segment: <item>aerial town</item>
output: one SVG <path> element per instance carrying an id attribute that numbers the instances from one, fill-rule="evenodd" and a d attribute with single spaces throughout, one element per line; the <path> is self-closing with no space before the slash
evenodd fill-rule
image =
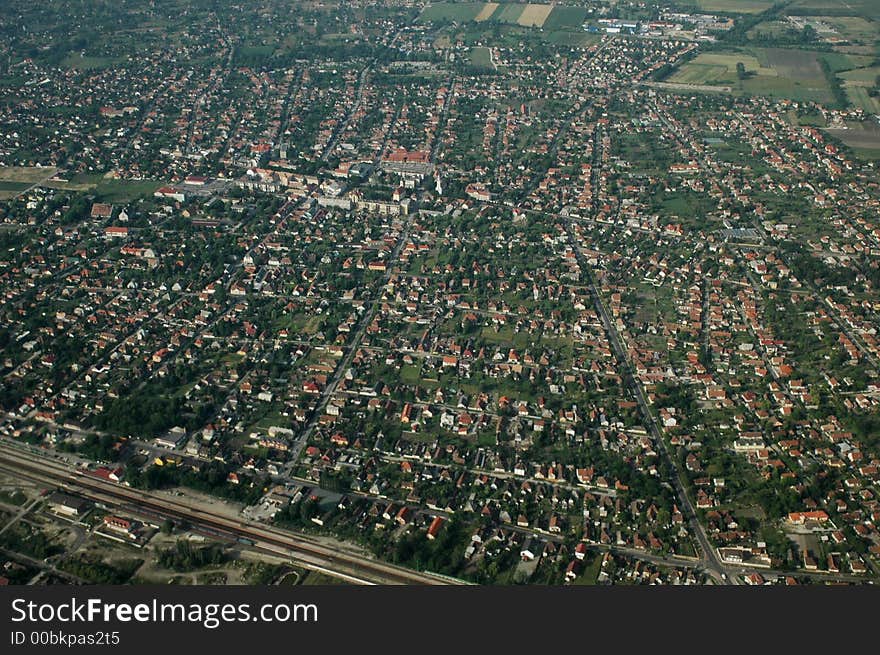
<path id="1" fill-rule="evenodd" d="M 870 0 L 570 0 L 544 4 L 379 0 L 278 2 L 5 0 L 0 22 L 0 584 L 260 584 L 853 585 L 877 583 L 880 572 L 880 5 Z"/>

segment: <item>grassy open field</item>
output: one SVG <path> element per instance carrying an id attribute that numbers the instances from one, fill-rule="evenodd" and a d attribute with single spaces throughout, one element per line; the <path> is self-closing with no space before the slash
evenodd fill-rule
<path id="1" fill-rule="evenodd" d="M 869 65 L 873 61 L 870 57 L 837 53 L 820 53 L 812 51 L 770 48 L 756 50 L 757 57 L 778 72 L 780 83 L 776 91 L 782 97 L 789 97 L 796 100 L 802 99 L 809 100 L 813 99 L 827 103 L 834 102 L 829 82 L 823 71 L 821 61 L 825 62 L 832 72 L 836 73 Z"/>
<path id="2" fill-rule="evenodd" d="M 799 50 L 776 48 L 759 48 L 754 51 L 758 59 L 763 65 L 776 71 L 779 76 L 806 81 L 824 77 L 823 76 L 821 67 L 815 56 L 810 53 Z"/>
<path id="3" fill-rule="evenodd" d="M 565 6 L 548 3 L 494 2 L 479 3 L 470 2 L 438 2 L 425 7 L 419 17 L 423 22 L 436 21 L 456 21 L 460 23 L 474 22 L 479 23 L 491 22 L 529 28 L 538 27 L 548 30 L 572 30 L 580 28 L 587 15 L 587 10 L 582 7 Z"/>
<path id="4" fill-rule="evenodd" d="M 848 83 L 859 84 L 865 86 L 873 86 L 880 77 L 880 65 L 873 65 L 844 71 L 839 76 Z"/>
<path id="5" fill-rule="evenodd" d="M 478 15 L 480 15 L 486 3 L 478 2 L 442 2 L 426 6 L 420 14 L 421 21 L 440 21 L 445 20 L 463 22 L 475 20 Z"/>
<path id="6" fill-rule="evenodd" d="M 825 129 L 828 134 L 838 139 L 853 150 L 856 155 L 864 159 L 876 161 L 880 160 L 880 124 L 875 120 L 871 119 L 859 123 L 849 122 L 846 129 L 834 128 Z"/>
<path id="7" fill-rule="evenodd" d="M 0 200 L 9 200 L 14 198 L 24 191 L 29 185 L 17 183 L 0 182 Z"/>
<path id="8" fill-rule="evenodd" d="M 793 109 L 786 112 L 788 121 L 793 125 L 827 128 L 828 123 L 824 115 L 818 112 L 803 113 Z"/>
<path id="9" fill-rule="evenodd" d="M 822 15 L 830 11 L 837 13 L 876 19 L 880 18 L 880 4 L 875 0 L 796 0 L 789 6 L 790 10 L 809 10 L 810 14 Z"/>
<path id="10" fill-rule="evenodd" d="M 753 14 L 762 12 L 771 7 L 773 3 L 772 0 L 684 0 L 680 3 L 683 7 L 689 5 L 704 11 L 730 13 Z"/>
<path id="11" fill-rule="evenodd" d="M 788 22 L 781 20 L 772 20 L 770 21 L 763 21 L 758 24 L 747 32 L 748 39 L 755 39 L 762 36 L 771 37 L 775 38 L 794 30 L 793 26 Z"/>
<path id="12" fill-rule="evenodd" d="M 685 64 L 666 80 L 674 83 L 708 85 L 733 85 L 738 81 L 736 67 L 739 62 L 744 64 L 746 71 L 756 76 L 767 77 L 774 77 L 779 74 L 769 66 L 763 66 L 757 57 L 748 54 L 734 53 L 702 53 L 693 60 Z"/>
<path id="13" fill-rule="evenodd" d="M 128 202 L 138 198 L 152 195 L 163 183 L 153 180 L 102 180 L 95 188 L 95 193 L 98 200 L 111 203 Z"/>
<path id="14" fill-rule="evenodd" d="M 0 167 L 0 200 L 8 200 L 14 198 L 35 184 L 43 182 L 54 174 L 56 169 L 52 167 Z"/>
<path id="15" fill-rule="evenodd" d="M 4 181 L 0 180 L 0 193 L 5 192 L 14 192 L 18 193 L 23 191 L 27 189 L 31 184 L 24 182 L 14 182 Z"/>
<path id="16" fill-rule="evenodd" d="M 847 83 L 844 88 L 848 98 L 851 103 L 868 113 L 876 115 L 880 115 L 880 98 L 870 95 L 867 88 L 863 86 L 852 86 Z"/>
<path id="17" fill-rule="evenodd" d="M 844 81 L 844 89 L 851 103 L 872 114 L 880 114 L 880 97 L 869 95 L 869 90 L 874 88 L 880 76 L 880 66 L 870 66 L 842 72 L 840 76 Z"/>
<path id="18" fill-rule="evenodd" d="M 840 36 L 856 42 L 871 43 L 875 42 L 880 34 L 880 26 L 875 22 L 867 20 L 860 16 L 849 16 L 845 17 L 827 16 L 816 17 L 834 27 Z"/>
<path id="19" fill-rule="evenodd" d="M 777 71 L 778 75 L 802 81 L 812 81 L 824 76 L 821 64 L 822 59 L 826 62 L 831 70 L 835 72 L 858 68 L 870 65 L 873 61 L 873 57 L 830 52 L 819 52 L 808 50 L 777 48 L 754 48 L 753 52 L 763 66 L 768 66 Z"/>
<path id="20" fill-rule="evenodd" d="M 870 66 L 875 63 L 876 58 L 872 56 L 834 52 L 832 53 L 821 53 L 817 55 L 825 60 L 833 72 L 838 73 L 866 67 Z"/>
<path id="21" fill-rule="evenodd" d="M 480 12 L 475 16 L 474 20 L 477 22 L 482 22 L 487 20 L 491 17 L 498 7 L 500 3 L 490 2 L 489 3 L 485 3 Z"/>
<path id="22" fill-rule="evenodd" d="M 61 182 L 53 181 L 47 181 L 43 186 L 48 188 L 72 191 L 84 191 L 94 189 L 103 178 L 103 174 L 97 173 L 81 173 L 73 176 L 70 180 Z"/>
<path id="23" fill-rule="evenodd" d="M 578 28 L 585 22 L 587 15 L 587 11 L 584 7 L 579 7 L 556 5 L 552 10 L 544 23 L 545 30 L 572 28 Z"/>
<path id="24" fill-rule="evenodd" d="M 486 47 L 472 47 L 469 53 L 469 61 L 474 66 L 482 68 L 493 68 L 490 50 Z"/>
<path id="25" fill-rule="evenodd" d="M 785 98 L 798 101 L 813 101 L 831 105 L 834 100 L 829 84 L 817 62 L 808 56 L 801 59 L 783 57 L 775 62 L 770 68 L 776 72 L 774 76 L 758 75 L 739 82 L 738 90 L 744 94 Z"/>
<path id="26" fill-rule="evenodd" d="M 599 34 L 592 34 L 580 31 L 564 30 L 557 30 L 547 33 L 545 29 L 545 39 L 550 42 L 561 45 L 586 48 L 602 40 Z"/>
<path id="27" fill-rule="evenodd" d="M 43 180 L 54 175 L 57 169 L 53 167 L 0 167 L 0 182 L 23 183 L 32 184 Z"/>
<path id="28" fill-rule="evenodd" d="M 729 86 L 731 91 L 738 94 L 761 95 L 830 104 L 835 102 L 834 94 L 821 64 L 826 63 L 832 72 L 844 71 L 869 65 L 873 59 L 864 56 L 781 48 L 751 48 L 737 52 L 703 53 L 680 67 L 665 81 L 673 84 Z M 748 75 L 745 79 L 739 80 L 736 69 L 737 62 L 742 62 Z"/>
<path id="29" fill-rule="evenodd" d="M 519 25 L 527 27 L 542 27 L 553 9 L 552 5 L 544 4 L 528 4 L 523 10 L 517 21 Z"/>
<path id="30" fill-rule="evenodd" d="M 710 85 L 714 85 L 729 84 L 733 82 L 735 74 L 726 65 L 712 65 L 704 63 L 694 63 L 680 69 L 665 81 L 677 84 Z"/>
<path id="31" fill-rule="evenodd" d="M 72 68 L 78 70 L 86 70 L 107 68 L 115 63 L 114 59 L 103 57 L 97 57 L 83 56 L 79 54 L 71 54 L 64 59 L 61 63 L 63 67 Z"/>
<path id="32" fill-rule="evenodd" d="M 526 7 L 526 4 L 504 3 L 495 13 L 492 18 L 501 22 L 516 24 Z"/>

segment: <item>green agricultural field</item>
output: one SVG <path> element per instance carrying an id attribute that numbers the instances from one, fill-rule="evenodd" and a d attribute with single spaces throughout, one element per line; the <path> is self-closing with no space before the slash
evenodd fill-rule
<path id="1" fill-rule="evenodd" d="M 492 19 L 501 22 L 516 24 L 525 9 L 527 5 L 521 4 L 508 3 L 503 5 L 493 14 Z"/>
<path id="2" fill-rule="evenodd" d="M 852 149 L 855 154 L 863 159 L 876 161 L 880 160 L 880 126 L 875 120 L 867 120 L 860 123 L 848 121 L 846 129 L 834 128 L 829 128 L 825 131 L 831 136 L 839 140 Z"/>
<path id="3" fill-rule="evenodd" d="M 719 65 L 695 64 L 684 67 L 667 81 L 679 84 L 706 85 L 712 85 L 725 83 L 732 83 L 735 75 L 727 66 Z"/>
<path id="4" fill-rule="evenodd" d="M 778 76 L 795 80 L 808 81 L 823 79 L 824 75 L 821 67 L 814 53 L 795 49 L 773 48 L 758 48 L 753 51 L 762 65 L 775 70 Z"/>
<path id="5" fill-rule="evenodd" d="M 600 41 L 602 36 L 596 34 L 592 34 L 580 31 L 564 30 L 556 30 L 548 33 L 544 32 L 544 38 L 549 42 L 561 45 L 586 48 Z"/>
<path id="6" fill-rule="evenodd" d="M 517 20 L 518 24 L 525 27 L 542 27 L 552 10 L 552 6 L 545 4 L 541 4 L 529 3 L 523 10 Z"/>
<path id="7" fill-rule="evenodd" d="M 580 7 L 574 7 L 557 5 L 553 9 L 545 21 L 543 26 L 545 30 L 551 30 L 569 28 L 580 28 L 586 19 L 587 15 L 587 9 Z"/>
<path id="8" fill-rule="evenodd" d="M 821 61 L 825 61 L 833 72 L 844 71 L 868 66 L 873 62 L 873 58 L 862 55 L 854 55 L 839 53 L 819 52 L 808 50 L 777 48 L 754 48 L 753 52 L 761 65 L 774 69 L 780 77 L 785 77 L 800 81 L 814 81 L 820 78 L 824 78 Z"/>
<path id="9" fill-rule="evenodd" d="M 870 57 L 837 53 L 822 53 L 806 50 L 793 50 L 777 48 L 755 50 L 758 59 L 776 70 L 778 75 L 776 88 L 766 92 L 770 95 L 790 98 L 794 100 L 814 100 L 826 103 L 833 103 L 834 99 L 830 84 L 823 70 L 822 64 L 823 60 L 833 73 L 866 66 L 872 62 Z M 762 88 L 758 85 L 749 86 L 750 80 L 746 80 L 744 87 L 751 93 L 760 93 Z"/>
<path id="10" fill-rule="evenodd" d="M 861 108 L 866 112 L 872 114 L 880 115 L 880 97 L 869 95 L 869 89 L 863 86 L 857 86 L 845 85 L 844 88 L 850 102 L 854 105 Z"/>
<path id="11" fill-rule="evenodd" d="M 880 64 L 873 66 L 868 66 L 842 72 L 839 76 L 848 83 L 861 85 L 870 87 L 875 85 L 880 75 Z"/>
<path id="12" fill-rule="evenodd" d="M 704 11 L 728 13 L 753 14 L 759 13 L 768 9 L 773 5 L 772 0 L 685 0 L 681 5 L 690 5 Z"/>
<path id="13" fill-rule="evenodd" d="M 667 80 L 670 82 L 680 84 L 705 85 L 710 85 L 733 82 L 733 78 L 730 71 L 727 66 L 720 65 L 694 64 L 682 68 L 674 75 Z"/>
<path id="14" fill-rule="evenodd" d="M 462 22 L 473 21 L 481 12 L 486 3 L 480 2 L 442 2 L 430 5 L 424 8 L 419 17 L 421 21 L 442 21 L 444 20 Z"/>
<path id="15" fill-rule="evenodd" d="M 745 80 L 737 87 L 740 93 L 748 95 L 762 95 L 770 97 L 785 98 L 792 100 L 806 102 L 817 102 L 825 104 L 833 104 L 834 100 L 827 83 L 823 80 L 812 83 L 799 82 L 782 76 L 770 77 L 759 76 Z"/>
<path id="16" fill-rule="evenodd" d="M 877 88 L 880 77 L 880 66 L 870 66 L 842 72 L 839 76 L 843 81 L 844 89 L 850 102 L 854 105 L 861 108 L 866 112 L 873 114 L 880 114 L 880 97 L 871 94 L 871 90 Z"/>
<path id="17" fill-rule="evenodd" d="M 866 20 L 865 18 L 858 16 L 841 17 L 831 16 L 821 16 L 817 18 L 829 24 L 837 30 L 840 36 L 852 41 L 870 44 L 874 43 L 880 35 L 880 26 L 875 22 Z"/>
<path id="18" fill-rule="evenodd" d="M 880 4 L 875 0 L 836 0 L 845 6 L 845 8 L 852 9 L 853 13 L 876 21 L 880 19 Z"/>
<path id="19" fill-rule="evenodd" d="M 788 33 L 796 31 L 793 25 L 783 20 L 774 20 L 772 21 L 764 21 L 758 24 L 747 32 L 748 39 L 754 39 L 759 36 L 763 36 L 776 38 Z"/>
<path id="20" fill-rule="evenodd" d="M 425 7 L 419 17 L 422 22 L 439 21 L 455 21 L 463 24 L 471 22 L 481 24 L 491 23 L 526 28 L 538 27 L 550 31 L 579 29 L 588 13 L 583 7 L 554 6 L 548 3 L 487 2 L 483 3 L 461 2 L 439 2 Z"/>
<path id="21" fill-rule="evenodd" d="M 817 56 L 826 61 L 832 71 L 836 73 L 843 71 L 849 71 L 871 66 L 877 60 L 873 57 L 864 55 L 836 53 L 822 53 Z"/>
<path id="22" fill-rule="evenodd" d="M 763 66 L 755 56 L 743 53 L 702 53 L 693 60 L 683 65 L 666 81 L 681 84 L 710 85 L 734 85 L 738 82 L 737 71 L 737 64 L 741 62 L 748 73 L 758 77 L 775 77 L 778 73 L 768 66 Z"/>
<path id="23" fill-rule="evenodd" d="M 498 7 L 500 3 L 493 2 L 485 3 L 481 10 L 475 18 L 474 20 L 477 22 L 482 22 L 488 20 L 494 13 Z"/>
<path id="24" fill-rule="evenodd" d="M 876 19 L 880 18 L 880 4 L 875 0 L 796 0 L 788 9 L 795 10 L 806 10 L 817 15 L 823 15 L 828 12 L 838 13 Z"/>
<path id="25" fill-rule="evenodd" d="M 750 95 L 764 95 L 802 101 L 813 101 L 829 104 L 835 103 L 834 93 L 823 69 L 823 60 L 832 72 L 844 71 L 869 65 L 872 61 L 870 57 L 837 53 L 826 53 L 809 50 L 774 48 L 751 48 L 740 52 L 703 53 L 678 68 L 666 81 L 670 83 L 700 86 L 728 86 L 732 93 Z M 741 80 L 737 74 L 736 65 L 742 62 L 749 76 Z"/>

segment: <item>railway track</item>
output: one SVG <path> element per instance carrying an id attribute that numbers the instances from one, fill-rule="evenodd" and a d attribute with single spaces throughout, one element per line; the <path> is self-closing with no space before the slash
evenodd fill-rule
<path id="1" fill-rule="evenodd" d="M 256 549 L 289 557 L 317 570 L 323 570 L 354 583 L 367 584 L 445 585 L 455 583 L 453 579 L 420 572 L 368 559 L 324 546 L 315 540 L 272 528 L 233 519 L 181 502 L 156 496 L 150 493 L 102 481 L 80 470 L 72 470 L 54 462 L 28 459 L 21 455 L 0 450 L 0 468 L 12 475 L 52 486 L 59 486 L 71 492 L 102 502 L 129 507 L 133 510 L 158 517 L 185 521 L 199 531 L 212 536 L 239 541 L 245 540 Z"/>

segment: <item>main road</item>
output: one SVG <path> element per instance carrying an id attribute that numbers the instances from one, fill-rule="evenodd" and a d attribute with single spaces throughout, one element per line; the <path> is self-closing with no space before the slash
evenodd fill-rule
<path id="1" fill-rule="evenodd" d="M 642 387 L 632 370 L 630 362 L 617 330 L 607 312 L 592 274 L 591 269 L 578 244 L 569 218 L 563 217 L 570 245 L 584 273 L 588 276 L 588 283 L 596 310 L 601 319 L 613 351 L 622 369 L 622 377 L 631 389 L 647 427 L 660 454 L 667 462 L 672 472 L 671 481 L 679 503 L 702 553 L 701 558 L 702 566 L 715 581 L 722 584 L 728 580 L 716 551 L 708 539 L 685 488 L 679 468 L 667 449 L 663 436 L 646 400 Z M 732 577 L 730 581 L 736 583 L 736 579 Z"/>
<path id="2" fill-rule="evenodd" d="M 291 474 L 298 461 L 300 452 L 306 444 L 316 428 L 325 408 L 334 394 L 339 383 L 350 366 L 355 353 L 359 348 L 367 328 L 374 318 L 381 296 L 381 291 L 387 283 L 399 258 L 400 252 L 407 241 L 412 223 L 412 216 L 407 216 L 392 254 L 386 261 L 386 271 L 380 283 L 375 283 L 371 297 L 365 303 L 366 307 L 358 322 L 353 336 L 346 348 L 345 354 L 336 367 L 332 377 L 323 390 L 307 424 L 290 448 L 289 463 L 286 468 L 287 475 Z"/>

